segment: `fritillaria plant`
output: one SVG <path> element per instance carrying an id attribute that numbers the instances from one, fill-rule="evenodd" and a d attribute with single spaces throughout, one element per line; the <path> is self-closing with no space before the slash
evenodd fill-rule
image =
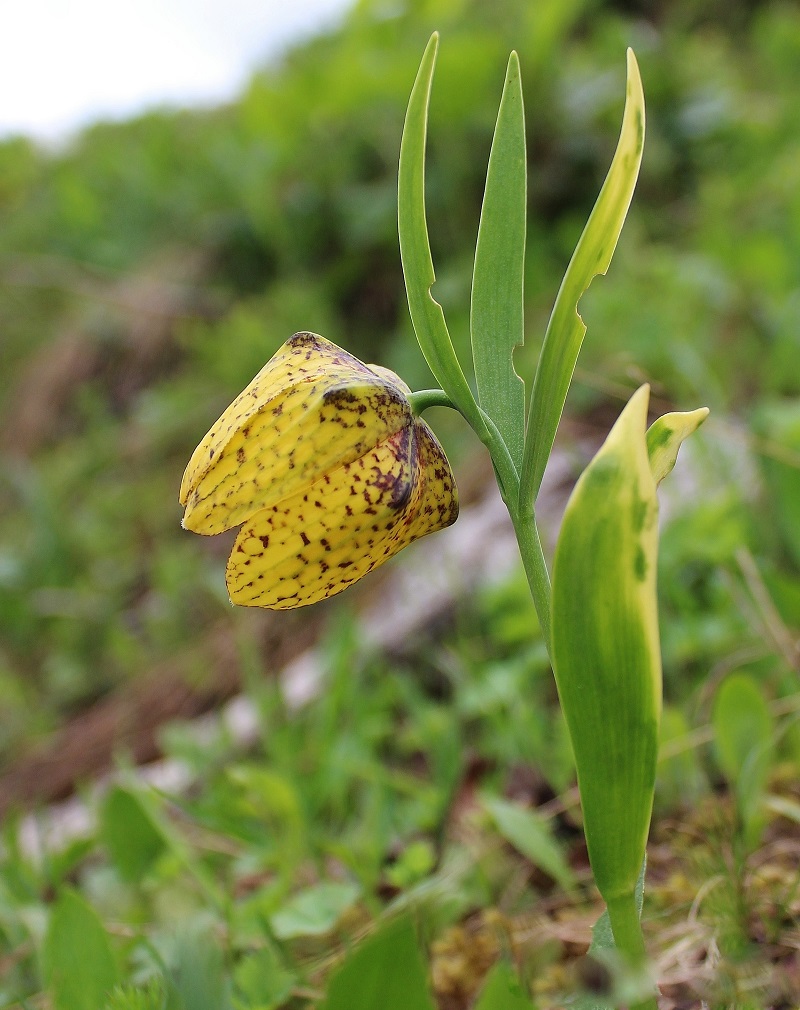
<path id="1" fill-rule="evenodd" d="M 527 409 L 524 383 L 514 370 L 513 351 L 524 342 L 523 285 L 526 231 L 526 153 L 522 91 L 517 55 L 510 56 L 491 152 L 474 264 L 470 311 L 475 393 L 454 351 L 442 308 L 430 294 L 435 279 L 425 216 L 424 177 L 428 108 L 438 44 L 435 34 L 425 50 L 409 102 L 400 151 L 398 195 L 400 252 L 414 333 L 439 387 L 412 393 L 399 376 L 380 366 L 365 364 L 316 334 L 293 335 L 217 421 L 192 455 L 180 490 L 186 528 L 207 535 L 241 525 L 227 568 L 227 584 L 233 603 L 279 609 L 305 606 L 340 592 L 416 539 L 454 523 L 458 512 L 455 482 L 444 452 L 420 414 L 431 405 L 448 405 L 463 415 L 490 453 L 502 497 L 509 511 L 552 665 L 574 752 L 590 861 L 616 948 L 636 974 L 646 966 L 638 900 L 653 801 L 661 704 L 661 670 L 656 592 L 658 484 L 673 468 L 681 442 L 701 423 L 708 411 L 666 414 L 647 427 L 649 388 L 638 389 L 578 482 L 568 504 L 554 555 L 552 588 L 537 526 L 536 501 L 585 332 L 577 304 L 594 276 L 607 271 L 631 200 L 642 156 L 645 120 L 641 82 L 635 56 L 629 50 L 626 103 L 619 141 L 607 178 L 565 274 L 547 327 Z M 630 1006 L 656 1008 L 653 984 L 646 982 Z"/>

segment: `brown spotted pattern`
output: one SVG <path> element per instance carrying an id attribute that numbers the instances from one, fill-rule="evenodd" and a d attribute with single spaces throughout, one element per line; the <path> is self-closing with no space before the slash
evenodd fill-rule
<path id="1" fill-rule="evenodd" d="M 452 524 L 459 513 L 456 490 L 449 464 L 435 436 L 423 421 L 418 420 L 388 437 L 358 459 L 343 464 L 305 489 L 259 512 L 240 532 L 228 563 L 226 577 L 231 600 L 236 604 L 286 610 L 307 605 L 339 593 L 416 539 Z"/>
<path id="2" fill-rule="evenodd" d="M 180 493 L 186 529 L 210 535 L 243 523 L 227 566 L 227 584 L 233 603 L 283 610 L 311 604 L 343 590 L 413 541 L 454 522 L 458 512 L 457 494 L 449 464 L 439 443 L 425 423 L 413 416 L 407 396 L 411 390 L 393 372 L 380 366 L 368 366 L 317 334 L 299 333 L 290 338 L 218 420 L 194 452 L 184 475 Z"/>
<path id="3" fill-rule="evenodd" d="M 179 499 L 185 507 L 183 527 L 210 536 L 247 521 L 260 510 L 297 492 L 336 466 L 357 460 L 382 440 L 412 423 L 405 385 L 387 369 L 372 368 L 324 338 L 312 333 L 298 333 L 288 340 L 217 421 L 194 452 L 183 477 Z"/>

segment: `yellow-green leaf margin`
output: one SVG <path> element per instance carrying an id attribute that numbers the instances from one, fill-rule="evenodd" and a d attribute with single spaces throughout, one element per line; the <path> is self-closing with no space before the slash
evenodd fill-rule
<path id="1" fill-rule="evenodd" d="M 708 408 L 704 407 L 688 412 L 671 412 L 663 415 L 654 422 L 647 431 L 646 438 L 651 470 L 657 486 L 671 472 L 675 465 L 682 442 L 700 426 L 709 414 Z"/>
<path id="2" fill-rule="evenodd" d="M 552 616 L 553 658 L 559 693 L 574 750 L 589 854 L 597 886 L 608 904 L 620 896 L 632 896 L 643 861 L 652 809 L 662 691 L 656 589 L 658 502 L 646 444 L 646 428 L 649 387 L 644 385 L 634 394 L 603 445 L 576 485 L 566 510 L 554 560 Z"/>

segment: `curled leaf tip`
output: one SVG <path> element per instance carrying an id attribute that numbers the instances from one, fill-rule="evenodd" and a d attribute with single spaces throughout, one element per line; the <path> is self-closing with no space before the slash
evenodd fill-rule
<path id="1" fill-rule="evenodd" d="M 680 447 L 685 439 L 695 431 L 705 420 L 709 413 L 709 408 L 702 407 L 690 412 L 671 412 L 661 416 L 650 427 L 647 432 L 647 447 L 651 471 L 657 485 L 674 469 Z"/>
<path id="2" fill-rule="evenodd" d="M 532 391 L 521 480 L 520 501 L 522 509 L 532 508 L 539 490 L 586 328 L 578 310 L 580 300 L 596 275 L 606 273 L 611 262 L 632 197 L 642 158 L 645 130 L 645 108 L 641 79 L 635 57 L 630 49 L 627 58 L 626 100 L 619 140 L 606 180 L 568 266 L 548 325 Z"/>

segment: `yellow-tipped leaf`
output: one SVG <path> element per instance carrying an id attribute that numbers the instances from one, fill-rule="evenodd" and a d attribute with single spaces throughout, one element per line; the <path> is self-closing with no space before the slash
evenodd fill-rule
<path id="1" fill-rule="evenodd" d="M 568 503 L 555 555 L 553 583 L 553 657 L 558 688 L 575 755 L 590 860 L 598 888 L 606 901 L 633 892 L 642 866 L 653 801 L 661 704 L 661 669 L 656 602 L 657 512 L 656 485 L 650 468 L 645 437 L 649 388 L 645 385 L 634 394 L 595 458 L 581 477 Z"/>
<path id="2" fill-rule="evenodd" d="M 646 434 L 647 447 L 652 475 L 657 485 L 674 469 L 681 443 L 700 426 L 709 414 L 708 408 L 702 407 L 690 412 L 671 412 L 661 416 L 651 425 Z"/>

